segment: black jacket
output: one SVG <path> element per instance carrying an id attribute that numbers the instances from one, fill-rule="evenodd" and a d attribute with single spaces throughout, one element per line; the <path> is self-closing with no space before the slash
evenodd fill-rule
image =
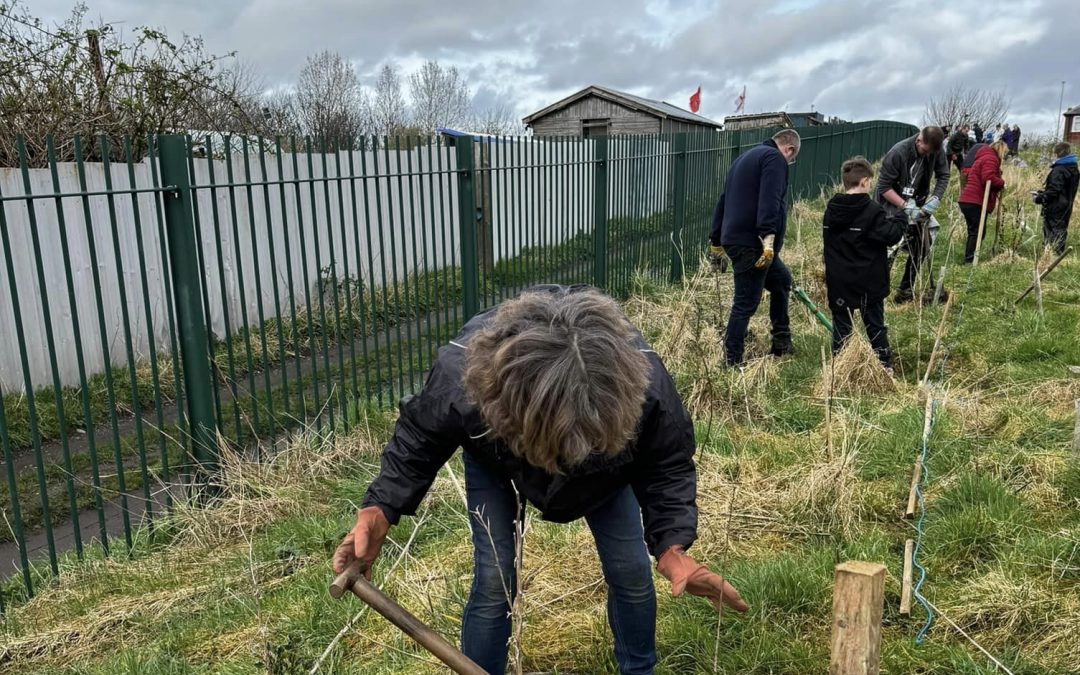
<path id="1" fill-rule="evenodd" d="M 1070 221 L 1074 203 L 1080 181 L 1080 172 L 1075 155 L 1070 155 L 1056 161 L 1047 177 L 1044 188 L 1038 200 L 1042 205 L 1043 215 L 1049 225 L 1057 229 L 1065 228 Z"/>
<path id="2" fill-rule="evenodd" d="M 884 199 L 884 193 L 890 189 L 895 190 L 905 201 L 910 197 L 904 192 L 909 187 L 918 205 L 922 206 L 931 195 L 943 200 L 950 178 L 950 169 L 943 147 L 938 153 L 918 156 L 915 140 L 917 135 L 896 143 L 884 157 L 875 191 L 875 198 L 885 209 L 887 214 L 891 215 L 900 209 Z M 935 181 L 933 191 L 929 190 L 932 175 Z"/>
<path id="3" fill-rule="evenodd" d="M 827 292 L 831 305 L 840 300 L 847 305 L 855 307 L 884 299 L 889 293 L 889 269 L 886 249 L 900 241 L 907 223 L 902 211 L 890 218 L 886 217 L 884 209 L 866 194 L 838 194 L 829 201 L 823 219 L 824 256 Z"/>
<path id="4" fill-rule="evenodd" d="M 948 142 L 947 151 L 950 156 L 954 156 L 962 158 L 972 144 L 968 134 L 961 131 L 955 131 L 951 136 Z"/>
<path id="5" fill-rule="evenodd" d="M 770 234 L 775 235 L 774 250 L 778 255 L 782 247 L 786 226 L 786 214 L 785 197 L 788 185 L 788 164 L 775 142 L 770 139 L 740 155 L 733 162 L 726 176 L 724 192 L 714 210 L 710 242 L 715 245 L 736 245 L 761 249 L 761 239 Z"/>
<path id="6" fill-rule="evenodd" d="M 450 344 L 441 348 L 421 393 L 402 403 L 396 428 L 382 455 L 380 473 L 369 486 L 362 505 L 378 505 L 391 523 L 414 513 L 441 468 L 459 447 L 498 473 L 512 480 L 524 498 L 538 509 L 545 520 L 567 522 L 578 519 L 604 503 L 628 485 L 632 487 L 641 507 L 646 543 L 655 557 L 674 544 L 689 548 L 697 536 L 695 445 L 693 425 L 661 360 L 639 334 L 636 342 L 651 362 L 651 377 L 636 439 L 622 454 L 614 458 L 590 457 L 583 464 L 562 475 L 552 475 L 515 457 L 502 441 L 492 436 L 475 406 L 469 403 L 461 385 L 467 347 L 471 335 L 495 313 L 493 308 L 474 317 Z M 543 286 L 552 292 L 573 292 L 575 287 Z"/>

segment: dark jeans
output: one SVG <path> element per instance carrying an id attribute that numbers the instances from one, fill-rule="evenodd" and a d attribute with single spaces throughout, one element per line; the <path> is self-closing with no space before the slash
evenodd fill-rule
<path id="1" fill-rule="evenodd" d="M 761 254 L 761 247 L 729 246 L 724 248 L 731 260 L 734 274 L 734 296 L 725 336 L 726 361 L 730 366 L 743 363 L 744 347 L 749 321 L 756 312 L 764 290 L 770 291 L 769 313 L 774 345 L 790 343 L 790 333 L 788 304 L 792 283 L 792 276 L 778 255 L 766 269 L 755 269 L 754 264 Z"/>
<path id="2" fill-rule="evenodd" d="M 965 249 L 965 263 L 972 263 L 974 259 L 977 244 L 978 233 L 982 210 L 982 206 L 980 205 L 965 203 L 960 203 L 959 207 L 966 221 L 968 237 Z M 989 212 L 986 217 L 989 218 Z"/>
<path id="3" fill-rule="evenodd" d="M 924 261 L 931 254 L 932 246 L 929 223 L 909 227 L 906 236 L 906 247 L 909 255 L 906 262 L 905 269 L 899 288 L 900 292 L 911 291 Z M 929 283 L 932 288 L 934 284 L 933 273 L 931 269 Z"/>
<path id="4" fill-rule="evenodd" d="M 462 621 L 461 651 L 489 673 L 501 675 L 505 672 L 511 628 L 509 599 L 516 594 L 514 521 L 518 506 L 514 491 L 508 479 L 499 476 L 465 452 L 464 457 L 465 479 L 474 550 L 474 580 Z M 608 590 L 607 615 L 614 637 L 614 656 L 623 675 L 647 675 L 653 673 L 656 660 L 655 643 L 656 601 L 651 562 L 644 543 L 640 507 L 631 489 L 627 488 L 584 517 L 594 539 Z"/>
<path id="5" fill-rule="evenodd" d="M 884 315 L 884 300 L 879 300 L 875 302 L 863 302 L 860 306 L 855 306 L 838 301 L 830 302 L 830 308 L 833 319 L 832 350 L 835 355 L 842 348 L 853 331 L 854 320 L 853 313 L 857 308 L 861 316 L 868 338 L 875 353 L 885 367 L 892 367 L 891 355 Z"/>
<path id="6" fill-rule="evenodd" d="M 1044 246 L 1052 247 L 1055 252 L 1059 255 L 1065 251 L 1068 231 L 1068 219 L 1063 217 L 1049 219 L 1044 217 L 1043 234 L 1044 240 Z"/>

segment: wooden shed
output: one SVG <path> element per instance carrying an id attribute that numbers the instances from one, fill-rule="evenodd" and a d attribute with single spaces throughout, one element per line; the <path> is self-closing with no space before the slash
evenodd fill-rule
<path id="1" fill-rule="evenodd" d="M 570 136 L 593 137 L 601 135 L 648 134 L 709 131 L 721 129 L 721 124 L 668 103 L 649 99 L 604 87 L 593 85 L 582 90 L 524 118 L 523 122 L 537 136 Z"/>
<path id="2" fill-rule="evenodd" d="M 1064 114 L 1064 134 L 1062 140 L 1072 144 L 1080 144 L 1080 121 L 1076 118 L 1080 118 L 1080 105 L 1067 110 Z"/>

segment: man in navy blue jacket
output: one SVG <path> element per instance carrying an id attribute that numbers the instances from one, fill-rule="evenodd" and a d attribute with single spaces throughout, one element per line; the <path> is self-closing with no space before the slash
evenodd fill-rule
<path id="1" fill-rule="evenodd" d="M 800 151 L 801 139 L 795 130 L 785 129 L 735 159 L 727 174 L 724 191 L 714 211 L 710 250 L 714 257 L 730 257 L 734 274 L 734 296 L 725 336 L 726 362 L 733 366 L 743 363 L 744 345 L 749 321 L 756 311 L 764 290 L 771 292 L 769 312 L 772 330 L 772 355 L 779 356 L 793 352 L 789 325 L 788 300 L 792 282 L 791 274 L 779 257 L 786 229 L 786 213 L 785 198 L 788 185 L 788 169 Z"/>

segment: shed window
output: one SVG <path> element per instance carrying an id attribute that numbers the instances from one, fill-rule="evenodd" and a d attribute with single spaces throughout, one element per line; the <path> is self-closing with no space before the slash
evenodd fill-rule
<path id="1" fill-rule="evenodd" d="M 602 119 L 588 119 L 582 120 L 582 137 L 587 138 L 608 135 L 610 124 L 610 120 L 606 118 Z"/>

